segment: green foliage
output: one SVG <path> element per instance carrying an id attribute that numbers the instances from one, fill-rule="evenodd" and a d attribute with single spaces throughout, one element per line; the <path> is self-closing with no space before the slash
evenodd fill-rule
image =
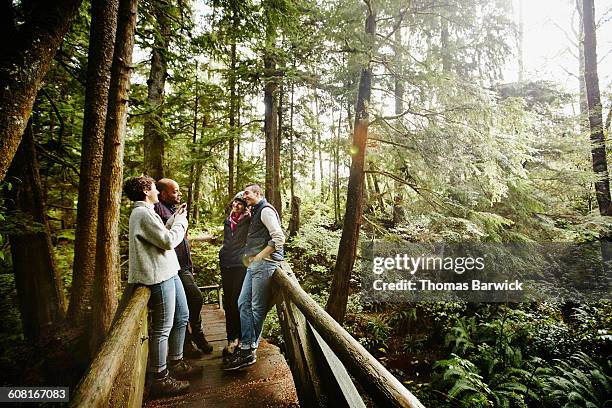
<path id="1" fill-rule="evenodd" d="M 468 318 L 464 316 L 457 319 L 456 325 L 452 327 L 447 335 L 445 340 L 446 346 L 452 345 L 451 350 L 455 353 L 465 354 L 468 350 L 473 348 L 474 344 L 472 340 L 476 330 L 475 317 Z"/>
<path id="2" fill-rule="evenodd" d="M 264 327 L 262 331 L 262 336 L 269 340 L 274 344 L 282 348 L 284 344 L 284 338 L 282 335 L 280 323 L 278 316 L 276 307 L 274 305 L 270 310 L 266 316 L 266 319 L 264 323 Z"/>
<path id="3" fill-rule="evenodd" d="M 612 362 L 608 359 L 601 365 L 583 352 L 578 352 L 566 360 L 555 360 L 551 368 L 540 370 L 539 375 L 544 385 L 545 405 L 565 408 L 576 407 L 586 407 L 591 408 L 611 406 L 612 401 L 610 397 L 612 393 Z"/>
<path id="4" fill-rule="evenodd" d="M 72 286 L 73 261 L 74 253 L 74 247 L 73 240 L 65 243 L 59 243 L 54 248 L 54 255 L 55 263 L 63 283 L 64 291 L 66 298 L 69 298 L 70 290 Z M 74 233 L 74 231 L 65 231 L 63 235 L 70 235 Z"/>
<path id="5" fill-rule="evenodd" d="M 367 323 L 365 329 L 364 337 L 358 338 L 359 342 L 370 351 L 377 354 L 386 352 L 391 331 L 391 329 L 382 317 L 378 316 L 374 316 L 371 318 L 367 319 Z"/>
<path id="6" fill-rule="evenodd" d="M 328 283 L 331 279 L 341 232 L 336 230 L 332 230 L 334 220 L 325 213 L 330 210 L 317 203 L 305 202 L 302 210 L 304 219 L 309 221 L 301 226 L 297 236 L 286 245 L 296 275 L 305 289 L 312 293 L 320 293 L 329 288 Z"/>
<path id="7" fill-rule="evenodd" d="M 220 284 L 221 280 L 218 254 L 221 246 L 220 244 L 202 243 L 192 239 L 190 243 L 191 252 L 195 275 L 196 281 L 200 286 L 215 284 Z M 199 231 L 190 231 L 190 237 L 196 237 L 199 235 Z M 221 242 L 219 239 L 215 242 Z"/>
<path id="8" fill-rule="evenodd" d="M 530 311 L 527 305 L 514 309 L 501 306 L 480 306 L 477 315 L 458 317 L 446 335 L 446 343 L 451 351 L 450 358 L 440 360 L 434 364 L 436 372 L 432 386 L 446 390 L 451 400 L 466 406 L 525 407 L 530 406 L 604 406 L 610 385 L 610 363 L 604 351 L 600 350 L 606 365 L 601 366 L 581 351 L 569 356 L 568 352 L 577 348 L 581 340 L 573 335 L 572 328 L 557 320 L 555 308 L 534 306 Z M 597 310 L 592 310 L 594 317 L 599 314 Z M 555 356 L 563 356 L 563 358 L 551 358 Z"/>
<path id="9" fill-rule="evenodd" d="M 483 381 L 483 377 L 478 374 L 478 369 L 473 363 L 454 354 L 452 354 L 450 359 L 437 361 L 434 367 L 444 369 L 442 380 L 451 386 L 448 395 L 450 398 L 459 400 L 462 405 L 476 407 L 492 407 L 493 405 L 489 398 L 491 391 L 487 384 Z"/>
<path id="10" fill-rule="evenodd" d="M 599 355 L 604 355 L 605 350 L 609 350 L 612 346 L 612 303 L 608 301 L 602 301 L 597 303 L 589 303 L 578 305 L 574 310 L 573 318 L 574 322 L 574 333 L 572 334 L 580 344 L 582 351 Z"/>
<path id="11" fill-rule="evenodd" d="M 417 311 L 416 307 L 410 307 L 406 308 L 402 307 L 392 311 L 386 315 L 386 320 L 390 327 L 392 327 L 395 332 L 401 334 L 407 332 L 411 323 L 417 322 Z"/>
<path id="12" fill-rule="evenodd" d="M 0 350 L 0 366 L 4 368 L 0 374 L 0 380 L 4 385 L 12 377 L 16 377 L 19 370 L 19 364 L 23 363 L 24 357 L 22 354 L 25 343 L 20 316 L 18 309 L 18 302 L 13 274 L 9 271 L 2 270 L 0 273 L 0 315 L 3 317 L 0 320 Z"/>

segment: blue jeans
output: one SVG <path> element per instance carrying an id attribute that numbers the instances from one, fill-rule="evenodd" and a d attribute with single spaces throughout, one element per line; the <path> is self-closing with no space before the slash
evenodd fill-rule
<path id="1" fill-rule="evenodd" d="M 175 275 L 167 280 L 150 286 L 151 294 L 149 305 L 152 310 L 152 321 L 149 357 L 149 363 L 150 371 L 161 372 L 165 370 L 167 365 L 167 360 L 180 360 L 183 356 L 183 346 L 186 328 L 189 317 L 188 307 L 184 289 L 179 277 Z"/>
<path id="2" fill-rule="evenodd" d="M 251 263 L 247 269 L 242 288 L 238 300 L 238 304 L 240 317 L 241 335 L 241 348 L 246 349 L 250 348 L 255 349 L 258 347 L 259 341 L 267 311 L 267 307 L 271 296 L 271 289 L 272 275 L 277 267 L 276 263 L 264 260 Z"/>

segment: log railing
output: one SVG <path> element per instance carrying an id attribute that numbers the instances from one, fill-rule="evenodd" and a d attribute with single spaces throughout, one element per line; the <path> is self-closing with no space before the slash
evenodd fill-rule
<path id="1" fill-rule="evenodd" d="M 348 407 L 366 407 L 352 380 L 353 376 L 377 406 L 391 406 L 417 408 L 424 407 L 416 397 L 339 324 L 316 303 L 300 286 L 287 264 L 283 263 L 275 272 L 273 278 L 280 290 L 276 303 L 289 361 L 301 407 L 339 406 L 339 402 Z"/>
<path id="2" fill-rule="evenodd" d="M 140 286 L 128 294 L 124 294 L 127 304 L 115 322 L 110 332 L 71 398 L 70 407 L 88 408 L 95 407 L 140 407 L 142 403 L 148 353 L 147 321 L 148 313 L 147 305 L 150 295 L 150 289 Z"/>
<path id="3" fill-rule="evenodd" d="M 275 300 L 285 342 L 287 358 L 292 372 L 301 407 L 366 407 L 360 392 L 353 381 L 355 380 L 370 400 L 377 406 L 424 408 L 415 396 L 411 393 L 379 362 L 356 340 L 317 304 L 300 286 L 287 264 L 283 263 L 275 272 L 273 278 L 277 288 Z M 147 323 L 147 305 L 151 291 L 145 287 L 139 287 L 132 292 L 123 294 L 126 305 L 71 399 L 70 407 L 140 407 L 142 403 L 148 352 Z"/>

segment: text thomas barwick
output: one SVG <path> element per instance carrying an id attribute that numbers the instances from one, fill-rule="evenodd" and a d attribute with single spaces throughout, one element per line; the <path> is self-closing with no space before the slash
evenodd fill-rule
<path id="1" fill-rule="evenodd" d="M 418 291 L 466 291 L 470 290 L 475 291 L 523 291 L 523 283 L 516 280 L 510 282 L 506 280 L 503 282 L 484 282 L 477 280 L 472 280 L 470 285 L 468 282 L 436 282 L 429 280 L 408 280 L 404 279 L 391 282 L 386 282 L 381 279 L 378 279 L 373 282 L 373 289 L 379 291 Z"/>

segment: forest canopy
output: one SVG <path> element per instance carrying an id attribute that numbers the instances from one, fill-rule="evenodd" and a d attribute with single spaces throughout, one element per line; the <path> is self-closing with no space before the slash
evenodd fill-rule
<path id="1" fill-rule="evenodd" d="M 75 386 L 111 327 L 127 278 L 129 200 L 120 193 L 125 178 L 140 175 L 177 180 L 187 207 L 198 284 L 219 284 L 218 252 L 230 201 L 248 183 L 259 183 L 277 210 L 287 237 L 286 256 L 303 288 L 375 356 L 427 406 L 605 406 L 612 396 L 612 364 L 608 350 L 612 342 L 610 297 L 594 302 L 471 303 L 460 301 L 437 302 L 369 303 L 360 298 L 363 243 L 459 244 L 602 243 L 598 258 L 605 265 L 612 255 L 604 244 L 612 240 L 608 155 L 612 102 L 610 23 L 612 6 L 609 1 L 569 0 L 532 4 L 523 0 L 463 0 L 458 2 L 381 0 L 108 0 L 6 1 L 0 7 L 4 37 L 0 67 L 0 285 L 2 385 L 46 384 L 57 368 L 64 383 Z M 268 319 L 265 335 L 283 347 L 277 319 Z M 532 267 L 520 259 L 515 260 L 518 269 Z M 24 369 L 26 361 L 46 362 Z"/>

